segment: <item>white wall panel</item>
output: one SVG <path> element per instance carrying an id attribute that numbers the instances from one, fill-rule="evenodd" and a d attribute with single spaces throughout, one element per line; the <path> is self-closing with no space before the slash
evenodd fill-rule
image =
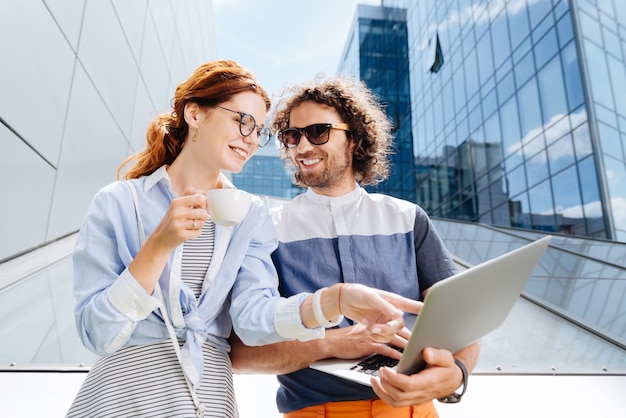
<path id="1" fill-rule="evenodd" d="M 160 108 L 164 105 L 168 105 L 174 90 L 171 87 L 169 68 L 169 63 L 166 59 L 163 48 L 159 41 L 161 36 L 152 18 L 148 17 L 145 28 L 145 39 L 142 48 L 140 60 L 140 68 L 145 69 L 142 73 L 142 77 L 147 87 L 149 95 L 154 104 L 155 108 Z"/>
<path id="2" fill-rule="evenodd" d="M 2 41 L 0 51 L 2 66 L 0 70 L 0 91 L 2 95 L 0 102 L 0 115 L 16 132 L 49 161 L 55 166 L 57 161 L 69 93 L 74 57 L 71 49 L 42 0 L 3 0 L 0 9 L 0 37 Z"/>
<path id="3" fill-rule="evenodd" d="M 126 138 L 129 134 L 131 123 L 133 104 L 132 98 L 138 78 L 138 70 L 123 32 L 110 1 L 88 1 L 86 7 L 83 28 L 78 53 L 78 57 L 115 119 Z"/>
<path id="4" fill-rule="evenodd" d="M 0 140 L 3 156 L 0 166 L 0 178 L 3 180 L 0 187 L 0 193 L 2 200 L 0 207 L 0 260 L 8 258 L 12 255 L 43 244 L 53 190 L 53 185 L 55 170 L 35 153 L 22 141 L 0 123 Z"/>
<path id="5" fill-rule="evenodd" d="M 137 87 L 135 100 L 135 104 L 133 122 L 131 129 L 131 134 L 129 140 L 130 146 L 133 154 L 143 150 L 146 146 L 146 132 L 148 125 L 157 114 L 162 112 L 166 112 L 170 110 L 170 106 L 167 101 L 161 103 L 161 108 L 155 109 L 151 101 L 145 86 L 143 82 L 139 82 Z"/>
<path id="6" fill-rule="evenodd" d="M 156 113 L 170 111 L 170 102 L 175 86 L 189 76 L 198 65 L 211 59 L 216 50 L 211 0 L 13 0 L 0 0 L 0 140 L 5 158 L 0 166 L 0 177 L 10 180 L 1 183 L 0 232 L 5 239 L 0 240 L 0 260 L 5 260 L 58 239 L 79 229 L 90 201 L 97 190 L 115 179 L 117 167 L 128 155 L 145 148 L 145 129 Z"/>
<path id="7" fill-rule="evenodd" d="M 61 31 L 70 44 L 73 51 L 77 50 L 85 2 L 74 0 L 44 0 L 45 4 L 51 12 Z"/>
<path id="8" fill-rule="evenodd" d="M 128 144 L 81 67 L 77 67 L 68 114 L 68 122 L 63 143 L 52 208 L 48 239 L 65 235 L 78 229 L 81 225 L 92 197 L 103 186 L 115 180 L 117 168 L 126 156 Z"/>
<path id="9" fill-rule="evenodd" d="M 144 1 L 112 0 L 113 7 L 118 18 L 121 23 L 122 29 L 134 56 L 137 62 L 141 52 L 145 23 L 147 15 L 147 6 Z"/>

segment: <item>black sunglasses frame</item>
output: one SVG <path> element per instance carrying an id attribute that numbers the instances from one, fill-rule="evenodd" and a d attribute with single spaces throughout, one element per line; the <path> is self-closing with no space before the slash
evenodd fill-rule
<path id="1" fill-rule="evenodd" d="M 344 123 L 333 124 L 327 123 L 320 123 L 309 125 L 303 128 L 292 127 L 281 130 L 278 134 L 279 141 L 285 148 L 294 148 L 298 146 L 303 135 L 303 134 L 312 145 L 322 145 L 326 143 L 330 140 L 330 129 L 336 129 L 350 132 L 350 128 L 348 124 Z M 297 132 L 299 135 L 295 144 L 288 144 L 283 140 L 285 132 Z M 320 127 L 326 128 L 320 132 L 315 136 L 312 130 L 315 129 L 319 130 Z M 325 134 L 327 134 L 325 140 L 320 140 Z"/>

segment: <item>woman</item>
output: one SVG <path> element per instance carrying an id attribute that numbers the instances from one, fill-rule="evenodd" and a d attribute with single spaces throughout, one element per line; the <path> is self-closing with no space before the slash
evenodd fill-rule
<path id="1" fill-rule="evenodd" d="M 276 273 L 269 256 L 277 244 L 273 224 L 260 199 L 254 198 L 246 218 L 236 226 L 218 226 L 207 216 L 206 190 L 234 187 L 220 171 L 238 172 L 259 147 L 268 143 L 271 132 L 262 124 L 270 105 L 269 97 L 249 71 L 232 61 L 215 61 L 200 66 L 188 80 L 177 86 L 172 113 L 158 116 L 147 129 L 147 149 L 123 162 L 117 175 L 127 180 L 109 184 L 95 195 L 79 234 L 74 255 L 74 290 L 78 301 L 75 312 L 80 337 L 87 348 L 103 356 L 91 369 L 67 416 L 237 416 L 227 338 L 232 328 L 247 345 L 267 344 L 288 339 L 304 340 L 323 337 L 323 326 L 332 326 L 343 314 L 370 326 L 374 340 L 386 341 L 403 326 L 399 309 L 417 311 L 418 304 L 395 295 L 356 285 L 335 286 L 312 295 L 302 294 L 286 299 L 278 297 Z M 121 176 L 122 170 L 132 161 L 133 165 Z M 168 323 L 174 326 L 168 334 Z"/>

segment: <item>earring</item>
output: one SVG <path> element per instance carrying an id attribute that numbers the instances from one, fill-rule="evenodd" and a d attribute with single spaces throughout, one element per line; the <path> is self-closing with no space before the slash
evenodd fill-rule
<path id="1" fill-rule="evenodd" d="M 195 143 L 197 139 L 197 128 L 194 132 L 193 139 L 192 137 L 192 142 L 194 142 Z"/>

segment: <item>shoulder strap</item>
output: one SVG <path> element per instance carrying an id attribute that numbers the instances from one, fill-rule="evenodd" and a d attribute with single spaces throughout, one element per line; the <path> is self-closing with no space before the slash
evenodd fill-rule
<path id="1" fill-rule="evenodd" d="M 170 320 L 164 297 L 158 281 L 157 282 L 155 288 L 160 297 L 161 309 L 162 314 L 179 363 L 182 367 L 180 346 L 172 324 Z M 135 186 L 129 181 L 124 181 L 130 188 L 133 199 L 136 215 L 139 233 L 140 245 L 143 246 L 146 240 L 144 227 L 141 219 L 139 207 L 139 200 Z M 190 381 L 183 371 L 183 374 L 187 383 L 191 396 L 196 407 L 196 416 L 200 418 L 204 416 L 204 407 L 200 402 Z"/>

